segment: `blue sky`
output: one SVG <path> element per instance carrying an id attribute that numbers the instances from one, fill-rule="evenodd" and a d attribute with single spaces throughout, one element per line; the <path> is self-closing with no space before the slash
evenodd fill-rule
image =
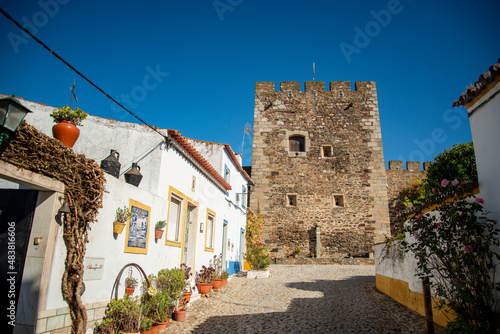
<path id="1" fill-rule="evenodd" d="M 335 81 L 376 81 L 377 85 L 385 160 L 430 160 L 447 147 L 472 140 L 465 108 L 451 108 L 452 102 L 491 65 L 497 62 L 500 53 L 498 13 L 500 9 L 500 1 L 431 1 L 427 0 L 287 1 L 236 0 L 148 1 L 90 1 L 70 0 L 12 1 L 0 0 L 0 7 L 29 28 L 39 38 L 90 79 L 149 123 L 158 127 L 177 129 L 185 136 L 203 140 L 230 144 L 235 152 L 240 153 L 245 123 L 253 124 L 254 92 L 256 82 L 265 81 L 295 81 L 303 82 L 312 80 L 312 63 L 316 63 L 316 81 Z M 76 77 L 77 106 L 91 115 L 131 122 L 137 121 L 124 111 L 112 106 L 112 102 L 68 68 L 34 41 L 24 36 L 17 26 L 0 14 L 0 34 L 3 46 L 0 56 L 0 92 L 57 107 L 69 104 L 69 88 Z M 247 135 L 243 152 L 245 166 L 251 163 L 251 139 Z"/>

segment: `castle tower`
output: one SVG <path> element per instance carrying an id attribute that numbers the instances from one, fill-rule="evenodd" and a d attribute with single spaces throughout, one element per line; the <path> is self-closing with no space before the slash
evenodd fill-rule
<path id="1" fill-rule="evenodd" d="M 263 237 L 264 241 L 278 252 L 276 256 L 287 256 L 297 247 L 303 252 L 315 251 L 316 226 L 320 225 L 321 257 L 340 257 L 349 252 L 372 250 L 374 243 L 384 241 L 384 234 L 390 235 L 386 174 L 383 153 L 376 87 L 374 82 L 356 82 L 355 91 L 351 91 L 349 82 L 330 82 L 330 91 L 325 91 L 325 82 L 305 82 L 305 91 L 300 91 L 300 82 L 280 82 L 280 91 L 275 91 L 273 82 L 256 82 L 252 167 L 252 178 L 255 184 L 251 197 L 250 208 L 266 218 L 266 231 Z"/>

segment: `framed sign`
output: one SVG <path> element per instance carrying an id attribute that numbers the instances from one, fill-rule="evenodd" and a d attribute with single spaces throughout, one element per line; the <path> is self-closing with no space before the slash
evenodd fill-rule
<path id="1" fill-rule="evenodd" d="M 129 208 L 132 214 L 128 224 L 127 225 L 125 245 L 125 250 L 123 252 L 141 254 L 147 254 L 148 243 L 149 227 L 151 208 L 148 206 L 134 200 L 130 199 L 129 204 Z"/>

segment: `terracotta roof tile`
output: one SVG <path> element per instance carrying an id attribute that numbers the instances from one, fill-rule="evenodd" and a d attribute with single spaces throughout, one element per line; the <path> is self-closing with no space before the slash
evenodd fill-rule
<path id="1" fill-rule="evenodd" d="M 214 177 L 219 183 L 223 185 L 226 190 L 230 190 L 232 189 L 230 185 L 208 162 L 189 142 L 187 139 L 180 134 L 178 130 L 168 129 L 168 134 L 181 145 L 184 149 Z"/>
<path id="2" fill-rule="evenodd" d="M 467 87 L 465 92 L 460 96 L 458 100 L 454 101 L 452 105 L 453 107 L 464 106 L 472 101 L 477 97 L 479 97 L 485 89 L 489 88 L 490 84 L 499 80 L 500 80 L 500 57 L 497 64 L 490 65 L 489 71 L 481 74 L 476 82 Z"/>

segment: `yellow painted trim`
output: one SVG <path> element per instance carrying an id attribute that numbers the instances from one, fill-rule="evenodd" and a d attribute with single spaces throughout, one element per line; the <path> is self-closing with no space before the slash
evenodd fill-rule
<path id="1" fill-rule="evenodd" d="M 403 281 L 378 274 L 376 274 L 376 288 L 380 291 L 407 307 L 425 316 L 424 298 L 423 294 L 412 291 L 410 291 L 408 282 Z M 444 327 L 446 326 L 448 322 L 454 320 L 456 317 L 451 309 L 439 310 L 437 307 L 437 303 L 443 299 L 432 297 L 433 317 L 434 322 Z"/>
<path id="2" fill-rule="evenodd" d="M 165 245 L 182 248 L 182 242 L 183 244 L 182 238 L 183 232 L 181 231 L 180 241 L 167 240 L 168 230 L 168 225 L 170 210 L 170 208 L 172 193 L 174 194 L 182 200 L 182 207 L 180 215 L 180 224 L 179 228 L 182 228 L 182 226 L 185 226 L 185 214 L 187 206 L 186 204 L 186 196 L 181 192 L 175 188 L 169 185 L 168 198 L 169 204 L 167 210 L 167 225 L 165 229 Z"/>
<path id="3" fill-rule="evenodd" d="M 150 207 L 139 202 L 131 199 L 129 199 L 129 209 L 133 214 L 132 207 L 134 207 L 148 212 L 147 219 L 147 226 L 145 243 L 145 247 L 143 248 L 128 246 L 129 235 L 130 231 L 131 219 L 133 218 L 129 218 L 127 226 L 126 231 L 125 245 L 124 252 L 128 253 L 141 254 L 147 254 L 149 238 L 150 222 L 151 211 L 151 207 Z"/>
<path id="4" fill-rule="evenodd" d="M 422 210 L 422 213 L 425 213 L 430 212 L 446 204 L 450 203 L 455 202 L 461 198 L 462 197 L 456 196 L 446 199 L 443 203 L 435 204 L 434 204 Z M 479 189 L 480 188 L 475 188 L 471 191 L 473 192 L 464 193 L 464 196 L 476 195 L 480 192 Z"/>
<path id="5" fill-rule="evenodd" d="M 213 220 L 212 235 L 213 240 L 212 241 L 214 245 L 215 243 L 215 237 L 216 217 L 216 213 L 213 211 L 207 208 L 206 220 L 205 237 L 205 251 L 212 252 L 214 252 L 214 248 L 213 247 L 211 248 L 207 247 L 207 235 L 208 221 L 209 215 L 213 216 Z"/>
<path id="6" fill-rule="evenodd" d="M 191 198 L 186 196 L 185 198 L 187 203 L 186 208 L 184 211 L 184 217 L 182 226 L 181 239 L 181 246 L 180 244 L 181 250 L 181 257 L 180 264 L 184 263 L 183 262 L 184 245 L 185 239 L 185 232 L 187 220 L 187 209 L 190 203 L 196 207 L 197 208 L 199 207 L 199 203 L 195 201 Z M 196 234 L 195 237 L 195 245 L 194 254 L 196 254 Z M 198 211 L 197 209 L 196 216 L 196 222 L 197 220 L 198 215 Z"/>

